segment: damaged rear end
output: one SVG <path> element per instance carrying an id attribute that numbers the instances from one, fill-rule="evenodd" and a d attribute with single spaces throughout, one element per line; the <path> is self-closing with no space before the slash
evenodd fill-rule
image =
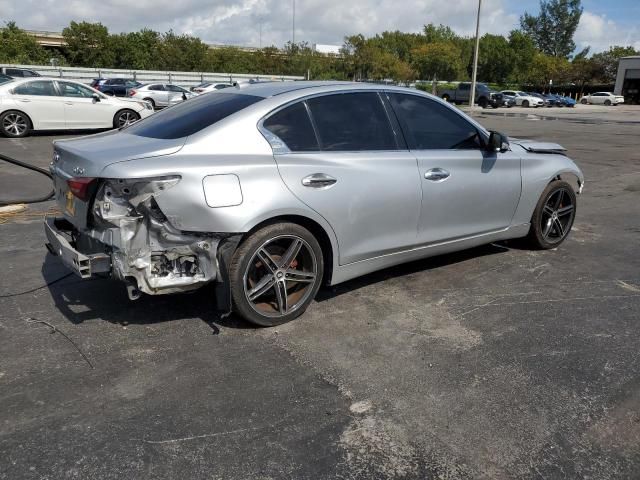
<path id="1" fill-rule="evenodd" d="M 111 277 L 125 282 L 130 299 L 138 298 L 141 292 L 154 295 L 190 291 L 218 278 L 217 250 L 223 235 L 208 233 L 183 231 L 175 227 L 159 208 L 156 198 L 179 183 L 181 179 L 180 174 L 145 178 L 102 178 L 98 176 L 85 176 L 103 170 L 108 162 L 94 162 L 82 157 L 81 153 L 56 144 L 54 158 L 51 165 L 58 203 L 64 215 L 57 218 L 48 217 L 44 223 L 50 253 L 60 257 L 64 264 L 83 279 L 98 275 Z"/>

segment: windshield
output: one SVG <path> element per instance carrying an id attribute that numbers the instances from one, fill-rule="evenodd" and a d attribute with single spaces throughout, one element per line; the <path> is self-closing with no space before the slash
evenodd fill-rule
<path id="1" fill-rule="evenodd" d="M 221 93 L 214 95 L 201 95 L 166 109 L 134 124 L 124 130 L 127 133 L 138 136 L 162 139 L 174 139 L 189 136 L 263 99 L 257 96 L 233 93 Z"/>

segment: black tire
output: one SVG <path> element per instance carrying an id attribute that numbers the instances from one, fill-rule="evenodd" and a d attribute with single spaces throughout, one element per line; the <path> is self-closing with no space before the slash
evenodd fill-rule
<path id="1" fill-rule="evenodd" d="M 584 105 L 588 104 L 588 100 L 585 98 L 581 98 L 580 103 Z"/>
<path id="2" fill-rule="evenodd" d="M 123 128 L 131 124 L 140 119 L 140 115 L 136 112 L 132 110 L 128 109 L 124 109 L 117 112 L 114 117 L 113 124 L 114 128 Z"/>
<path id="3" fill-rule="evenodd" d="M 487 108 L 489 103 L 487 98 L 483 97 L 481 97 L 478 101 L 478 105 L 482 108 Z"/>
<path id="4" fill-rule="evenodd" d="M 611 101 L 607 99 L 606 101 L 605 99 L 604 105 L 607 106 L 611 106 Z"/>
<path id="5" fill-rule="evenodd" d="M 324 261 L 322 249 L 314 236 L 302 226 L 292 223 L 276 223 L 264 227 L 253 233 L 243 241 L 235 252 L 230 263 L 229 276 L 234 311 L 248 321 L 256 325 L 267 327 L 279 325 L 293 320 L 304 313 L 320 288 L 324 271 Z M 291 259 L 287 259 L 287 253 L 295 251 L 294 242 L 300 242 L 300 247 Z M 264 282 L 264 289 L 259 288 L 259 282 Z M 254 293 L 254 301 L 248 299 Z M 266 250 L 269 256 L 263 255 Z"/>
<path id="6" fill-rule="evenodd" d="M 143 101 L 145 101 L 151 104 L 151 105 L 154 110 L 156 109 L 156 105 L 154 100 L 151 98 L 144 98 Z"/>
<path id="7" fill-rule="evenodd" d="M 567 237 L 574 222 L 576 210 L 576 195 L 570 184 L 564 181 L 557 180 L 550 183 L 543 192 L 537 204 L 531 219 L 531 227 L 527 239 L 531 247 L 538 249 L 550 249 L 559 246 Z"/>
<path id="8" fill-rule="evenodd" d="M 22 112 L 17 110 L 10 110 L 0 114 L 0 127 L 3 135 L 10 138 L 19 138 L 28 136 L 32 129 L 32 124 L 30 118 Z"/>
<path id="9" fill-rule="evenodd" d="M 529 107 L 529 101 L 527 100 L 523 100 L 522 104 L 521 105 L 522 107 L 527 108 Z"/>
<path id="10" fill-rule="evenodd" d="M 450 102 L 450 96 L 446 94 L 442 96 L 442 99 L 447 102 Z"/>

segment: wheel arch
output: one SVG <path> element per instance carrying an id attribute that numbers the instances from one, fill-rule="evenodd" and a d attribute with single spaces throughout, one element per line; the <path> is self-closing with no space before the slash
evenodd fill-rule
<path id="1" fill-rule="evenodd" d="M 17 108 L 6 108 L 6 109 L 0 112 L 0 116 L 1 116 L 8 112 L 13 111 L 17 112 L 24 115 L 27 119 L 29 122 L 31 131 L 32 130 L 36 130 L 34 123 L 30 115 L 25 112 L 24 111 Z"/>
<path id="2" fill-rule="evenodd" d="M 323 252 L 324 273 L 323 284 L 330 284 L 339 255 L 337 244 L 333 236 L 333 232 L 329 233 L 326 228 L 317 221 L 309 217 L 297 214 L 284 214 L 271 217 L 253 225 L 250 230 L 243 234 L 241 239 L 238 245 L 242 244 L 248 237 L 256 231 L 268 225 L 285 222 L 297 224 L 305 228 L 311 232 L 317 240 Z"/>

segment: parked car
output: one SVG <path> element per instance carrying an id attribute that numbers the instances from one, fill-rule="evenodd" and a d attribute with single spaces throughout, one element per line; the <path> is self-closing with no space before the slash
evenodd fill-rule
<path id="1" fill-rule="evenodd" d="M 145 293 L 153 295 L 188 291 L 210 284 L 216 286 L 218 309 L 231 309 L 253 323 L 268 326 L 290 321 L 305 311 L 323 283 L 333 285 L 396 264 L 510 238 L 527 237 L 535 248 L 556 248 L 568 235 L 575 217 L 576 197 L 585 181 L 581 172 L 559 144 L 507 138 L 504 134 L 488 131 L 469 116 L 436 97 L 408 88 L 337 82 L 285 82 L 251 86 L 196 97 L 121 130 L 83 138 L 55 141 L 52 170 L 62 216 L 44 220 L 49 251 L 82 278 L 105 274 L 126 283 L 131 300 Z"/>
<path id="2" fill-rule="evenodd" d="M 597 92 L 592 94 L 581 97 L 580 104 L 594 104 L 605 105 L 609 106 L 612 105 L 614 106 L 618 104 L 624 103 L 624 97 L 619 95 L 615 95 L 609 92 Z"/>
<path id="3" fill-rule="evenodd" d="M 503 104 L 502 94 L 492 91 L 485 83 L 476 83 L 475 102 L 476 103 L 483 108 L 490 106 L 494 108 L 497 108 Z M 470 99 L 471 82 L 462 82 L 454 89 L 447 89 L 440 93 L 442 99 L 453 104 L 460 103 L 469 103 Z"/>
<path id="4" fill-rule="evenodd" d="M 0 73 L 13 78 L 35 77 L 39 77 L 42 75 L 33 70 L 21 68 L 11 67 L 0 67 Z"/>
<path id="5" fill-rule="evenodd" d="M 235 86 L 235 83 L 223 83 L 205 82 L 196 86 L 191 89 L 193 93 L 200 94 L 215 91 L 221 90 Z"/>
<path id="6" fill-rule="evenodd" d="M 182 87 L 173 84 L 157 83 L 153 83 L 129 89 L 129 97 L 143 100 L 149 102 L 154 108 L 159 107 L 166 107 L 186 100 L 195 96 L 195 94 Z"/>
<path id="7" fill-rule="evenodd" d="M 98 78 L 100 79 L 94 79 L 90 86 L 107 95 L 120 97 L 124 97 L 128 96 L 128 93 L 131 88 L 137 88 L 143 84 L 133 79 L 118 78 L 104 79 Z"/>
<path id="8" fill-rule="evenodd" d="M 547 107 L 552 107 L 555 102 L 551 102 L 545 95 L 535 92 L 526 92 L 527 94 L 528 95 L 539 99 L 542 100 L 543 104 L 542 106 Z"/>
<path id="9" fill-rule="evenodd" d="M 150 105 L 145 102 L 111 97 L 105 95 L 79 82 L 42 77 L 35 79 L 15 79 L 0 85 L 0 127 L 3 134 L 8 137 L 24 137 L 34 130 L 57 130 L 119 128 L 126 126 L 153 113 Z"/>
<path id="10" fill-rule="evenodd" d="M 554 107 L 562 107 L 564 106 L 564 102 L 559 99 L 555 94 L 548 93 L 546 94 L 542 94 L 545 100 L 549 101 L 549 106 Z"/>
<path id="11" fill-rule="evenodd" d="M 537 97 L 533 96 L 521 91 L 502 90 L 501 94 L 514 97 L 515 103 L 517 106 L 528 107 L 537 107 L 544 106 L 544 101 Z"/>
<path id="12" fill-rule="evenodd" d="M 561 95 L 557 95 L 558 99 L 563 103 L 563 106 L 568 107 L 575 107 L 576 103 L 576 102 L 573 98 L 566 96 Z"/>
<path id="13" fill-rule="evenodd" d="M 516 105 L 515 96 L 507 95 L 503 95 L 503 106 L 510 108 Z"/>

